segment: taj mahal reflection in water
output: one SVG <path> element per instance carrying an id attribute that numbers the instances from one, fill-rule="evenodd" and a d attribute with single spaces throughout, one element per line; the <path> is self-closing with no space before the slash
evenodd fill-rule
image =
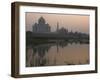
<path id="1" fill-rule="evenodd" d="M 51 33 L 51 28 L 49 24 L 47 23 L 46 22 L 44 18 L 42 17 L 41 16 L 38 20 L 38 23 L 36 23 L 32 26 L 33 28 L 32 33 L 31 31 L 27 31 L 26 34 L 26 67 L 47 66 L 65 65 L 76 65 L 89 64 L 89 35 L 84 33 L 68 31 L 68 29 L 63 28 L 65 27 L 59 28 L 59 24 L 57 21 L 57 26 L 55 27 L 57 27 L 56 31 L 52 32 Z"/>

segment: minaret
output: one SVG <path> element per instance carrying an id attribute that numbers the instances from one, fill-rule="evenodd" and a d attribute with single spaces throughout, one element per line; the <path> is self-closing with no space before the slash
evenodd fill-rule
<path id="1" fill-rule="evenodd" d="M 57 21 L 57 33 L 59 29 L 59 23 Z"/>

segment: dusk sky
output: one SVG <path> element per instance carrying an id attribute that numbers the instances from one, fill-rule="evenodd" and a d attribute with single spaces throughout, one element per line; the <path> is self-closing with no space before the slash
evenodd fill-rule
<path id="1" fill-rule="evenodd" d="M 77 31 L 78 32 L 89 33 L 89 16 L 87 15 L 78 15 L 72 14 L 74 15 L 70 14 L 55 14 L 45 13 L 41 13 L 27 12 L 25 18 L 26 16 L 26 31 L 32 31 L 32 25 L 34 25 L 34 23 L 38 23 L 38 19 L 42 16 L 45 20 L 47 24 L 48 23 L 51 27 L 51 31 L 56 31 L 57 25 L 58 22 L 59 24 L 59 28 L 63 27 L 69 30 L 69 31 L 73 31 L 73 32 Z"/>

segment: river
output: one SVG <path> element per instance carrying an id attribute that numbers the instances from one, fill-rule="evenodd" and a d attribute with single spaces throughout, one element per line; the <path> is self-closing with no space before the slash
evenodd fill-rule
<path id="1" fill-rule="evenodd" d="M 58 43 L 54 42 L 56 43 L 48 43 L 40 44 L 36 45 L 32 44 L 26 46 L 26 67 L 33 67 L 46 66 L 50 66 L 65 65 L 76 65 L 89 64 L 89 44 L 83 43 L 76 43 L 72 42 L 74 43 L 62 42 L 56 42 Z"/>

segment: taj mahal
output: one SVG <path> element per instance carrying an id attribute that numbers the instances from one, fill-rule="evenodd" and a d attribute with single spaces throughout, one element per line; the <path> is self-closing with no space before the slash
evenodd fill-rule
<path id="1" fill-rule="evenodd" d="M 38 19 L 38 23 L 35 23 L 33 26 L 33 32 L 41 32 L 39 33 L 44 32 L 50 32 L 51 30 L 51 28 L 48 23 L 46 23 L 45 19 L 42 17 L 41 17 Z"/>
<path id="2" fill-rule="evenodd" d="M 41 16 L 38 20 L 38 22 L 33 25 L 33 32 L 38 33 L 44 33 L 51 32 L 51 26 L 47 23 L 46 22 L 44 18 L 42 17 Z M 69 31 L 63 27 L 59 29 L 59 23 L 57 21 L 57 24 L 55 32 L 66 33 Z"/>

